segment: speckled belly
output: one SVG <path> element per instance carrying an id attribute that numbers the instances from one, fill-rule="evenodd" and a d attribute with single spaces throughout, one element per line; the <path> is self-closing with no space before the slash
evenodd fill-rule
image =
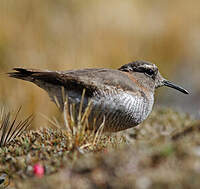
<path id="1" fill-rule="evenodd" d="M 144 120 L 145 120 L 151 111 L 154 101 L 153 92 L 152 95 L 147 95 L 142 91 L 135 92 L 135 93 L 121 90 L 119 89 L 109 87 L 95 92 L 88 97 L 86 93 L 83 105 L 83 111 L 87 106 L 90 99 L 92 103 L 92 109 L 88 120 L 89 122 L 89 127 L 93 129 L 94 128 L 98 129 L 104 119 L 105 121 L 104 131 L 109 131 L 113 132 L 123 130 L 128 128 L 133 127 L 139 124 Z M 65 90 L 65 94 L 67 95 L 69 104 L 75 104 L 75 118 L 78 117 L 79 108 L 82 95 L 82 91 Z M 56 96 L 60 105 L 61 112 L 64 106 L 62 93 L 59 87 L 46 86 L 45 90 L 47 90 L 51 98 L 55 103 L 54 96 Z"/>
<path id="2" fill-rule="evenodd" d="M 101 124 L 102 123 L 104 118 L 105 118 L 105 125 L 104 130 L 107 131 L 111 131 L 111 132 L 123 130 L 137 125 L 147 118 L 152 109 L 154 98 L 153 100 L 153 95 L 148 98 L 148 97 L 139 93 L 137 95 L 121 91 L 120 92 L 113 94 L 100 95 L 92 99 L 93 106 L 91 114 L 89 119 L 91 124 L 94 118 L 96 118 L 96 126 L 94 127 L 98 128 Z"/>

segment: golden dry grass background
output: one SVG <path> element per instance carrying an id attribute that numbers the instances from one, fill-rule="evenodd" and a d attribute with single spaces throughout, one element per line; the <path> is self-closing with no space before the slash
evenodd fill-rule
<path id="1" fill-rule="evenodd" d="M 9 71 L 14 67 L 40 68 L 62 70 L 90 67 L 100 67 L 117 68 L 122 65 L 136 59 L 142 59 L 154 62 L 158 65 L 161 71 L 165 76 L 176 78 L 179 82 L 193 90 L 194 94 L 193 99 L 199 99 L 200 89 L 198 85 L 199 76 L 200 46 L 200 1 L 194 0 L 189 1 L 185 0 L 163 1 L 165 0 L 112 0 L 108 1 L 104 0 L 47 0 L 43 1 L 35 0 L 0 0 L 0 105 L 15 109 L 23 105 L 23 114 L 27 115 L 33 113 L 37 114 L 34 125 L 41 126 L 46 125 L 46 120 L 39 113 L 45 114 L 49 117 L 57 115 L 58 111 L 55 105 L 49 101 L 48 95 L 39 88 L 29 83 L 8 78 L 4 73 Z M 198 111 L 199 106 L 190 98 L 190 100 L 178 101 L 179 96 L 173 101 L 189 103 L 191 111 L 193 103 Z M 166 100 L 171 98 L 164 94 Z"/>

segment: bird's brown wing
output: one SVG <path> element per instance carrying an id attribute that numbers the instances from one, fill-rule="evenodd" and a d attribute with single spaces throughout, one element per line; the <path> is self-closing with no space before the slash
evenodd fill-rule
<path id="1" fill-rule="evenodd" d="M 14 69 L 12 69 L 16 71 L 8 73 L 9 76 L 15 78 L 24 80 L 32 82 L 39 86 L 39 87 L 44 88 L 45 85 L 56 86 L 60 87 L 61 86 L 65 87 L 67 89 L 73 89 L 75 88 L 76 90 L 86 88 L 91 88 L 91 90 L 95 88 L 96 87 L 92 85 L 91 79 L 87 79 L 86 74 L 87 72 L 85 70 L 69 71 L 64 72 L 54 71 L 35 69 L 15 68 Z M 80 74 L 84 72 L 85 74 Z"/>
<path id="2" fill-rule="evenodd" d="M 127 74 L 128 73 L 118 70 L 110 69 L 106 69 L 100 68 L 102 69 L 90 69 L 76 70 L 60 72 L 60 76 L 64 79 L 64 81 L 68 82 L 68 80 L 73 81 L 74 81 L 79 84 L 82 84 L 87 87 L 88 86 L 95 89 L 98 88 L 102 88 L 112 87 L 124 90 L 135 92 L 137 89 L 137 84 L 133 82 Z"/>
<path id="3" fill-rule="evenodd" d="M 68 89 L 74 88 L 83 88 L 96 90 L 96 88 L 103 88 L 107 86 L 112 86 L 124 89 L 126 90 L 135 91 L 135 84 L 131 81 L 129 77 L 121 71 L 117 70 L 109 69 L 86 69 L 78 70 L 60 71 L 62 72 L 56 71 L 43 70 L 35 69 L 14 68 L 15 72 L 8 73 L 10 77 L 12 77 L 24 80 L 30 81 L 38 85 L 38 81 L 40 83 L 46 83 L 58 86 L 63 86 Z"/>
<path id="4" fill-rule="evenodd" d="M 125 90 L 135 91 L 136 87 L 134 83 L 129 79 L 127 75 L 122 72 L 118 70 L 106 69 L 86 69 L 78 70 L 64 71 L 58 72 L 60 71 L 54 71 L 34 69 L 14 68 L 15 72 L 8 73 L 10 77 L 24 80 L 32 82 L 47 91 L 51 99 L 55 102 L 55 96 L 58 100 L 60 105 L 62 106 L 61 109 L 63 108 L 63 100 L 61 88 L 64 87 L 67 92 L 72 91 L 73 98 L 79 99 L 82 94 L 83 89 L 86 89 L 86 96 L 91 97 L 97 90 L 104 90 L 108 89 L 108 86 Z"/>
<path id="5" fill-rule="evenodd" d="M 84 87 L 86 90 L 86 95 L 88 96 L 92 96 L 93 92 L 94 92 L 95 88 L 94 86 L 90 86 L 90 83 L 84 82 L 78 79 L 76 75 L 71 72 L 68 74 L 64 72 L 51 71 L 47 70 L 33 69 L 18 68 L 14 68 L 15 71 L 13 72 L 8 73 L 9 76 L 14 78 L 21 79 L 23 80 L 32 82 L 38 86 L 44 89 L 49 95 L 52 101 L 56 103 L 62 111 L 64 102 L 62 87 L 64 87 L 65 91 L 69 92 L 72 91 L 72 95 L 74 96 L 74 99 L 78 99 L 82 94 Z"/>

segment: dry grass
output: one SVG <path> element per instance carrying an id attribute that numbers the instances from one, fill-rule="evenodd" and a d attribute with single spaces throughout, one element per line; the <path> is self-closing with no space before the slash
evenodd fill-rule
<path id="1" fill-rule="evenodd" d="M 31 115 L 29 116 L 24 120 L 17 121 L 18 116 L 21 109 L 20 107 L 15 114 L 16 115 L 12 115 L 10 111 L 6 112 L 7 111 L 3 108 L 2 107 L 0 114 L 0 147 L 6 146 L 7 145 L 13 140 L 17 137 L 19 137 L 23 132 L 27 130 L 28 127 L 30 126 L 33 119 L 33 116 Z M 15 117 L 12 119 L 14 120 L 10 120 L 13 118 L 11 116 Z"/>

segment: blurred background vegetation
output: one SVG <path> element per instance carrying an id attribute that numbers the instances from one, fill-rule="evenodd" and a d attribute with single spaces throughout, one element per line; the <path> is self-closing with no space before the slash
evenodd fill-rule
<path id="1" fill-rule="evenodd" d="M 22 105 L 24 114 L 29 114 L 33 113 L 37 114 L 34 125 L 41 126 L 46 124 L 46 120 L 39 114 L 44 114 L 50 117 L 57 115 L 58 111 L 55 105 L 49 100 L 48 96 L 44 91 L 30 83 L 16 80 L 7 77 L 4 73 L 10 71 L 14 67 L 22 67 L 61 70 L 74 69 L 90 67 L 98 67 L 117 68 L 133 60 L 140 59 L 147 60 L 156 63 L 163 75 L 188 89 L 191 93 L 191 96 L 186 96 L 176 91 L 164 88 L 158 90 L 159 97 L 156 101 L 156 105 L 172 106 L 177 109 L 194 115 L 200 118 L 200 63 L 200 1 L 190 0 L 192 1 L 182 0 L 167 1 L 161 0 L 94 0 L 48 0 L 42 1 L 36 0 L 32 1 L 28 0 L 0 0 L 0 105 L 15 109 Z"/>

